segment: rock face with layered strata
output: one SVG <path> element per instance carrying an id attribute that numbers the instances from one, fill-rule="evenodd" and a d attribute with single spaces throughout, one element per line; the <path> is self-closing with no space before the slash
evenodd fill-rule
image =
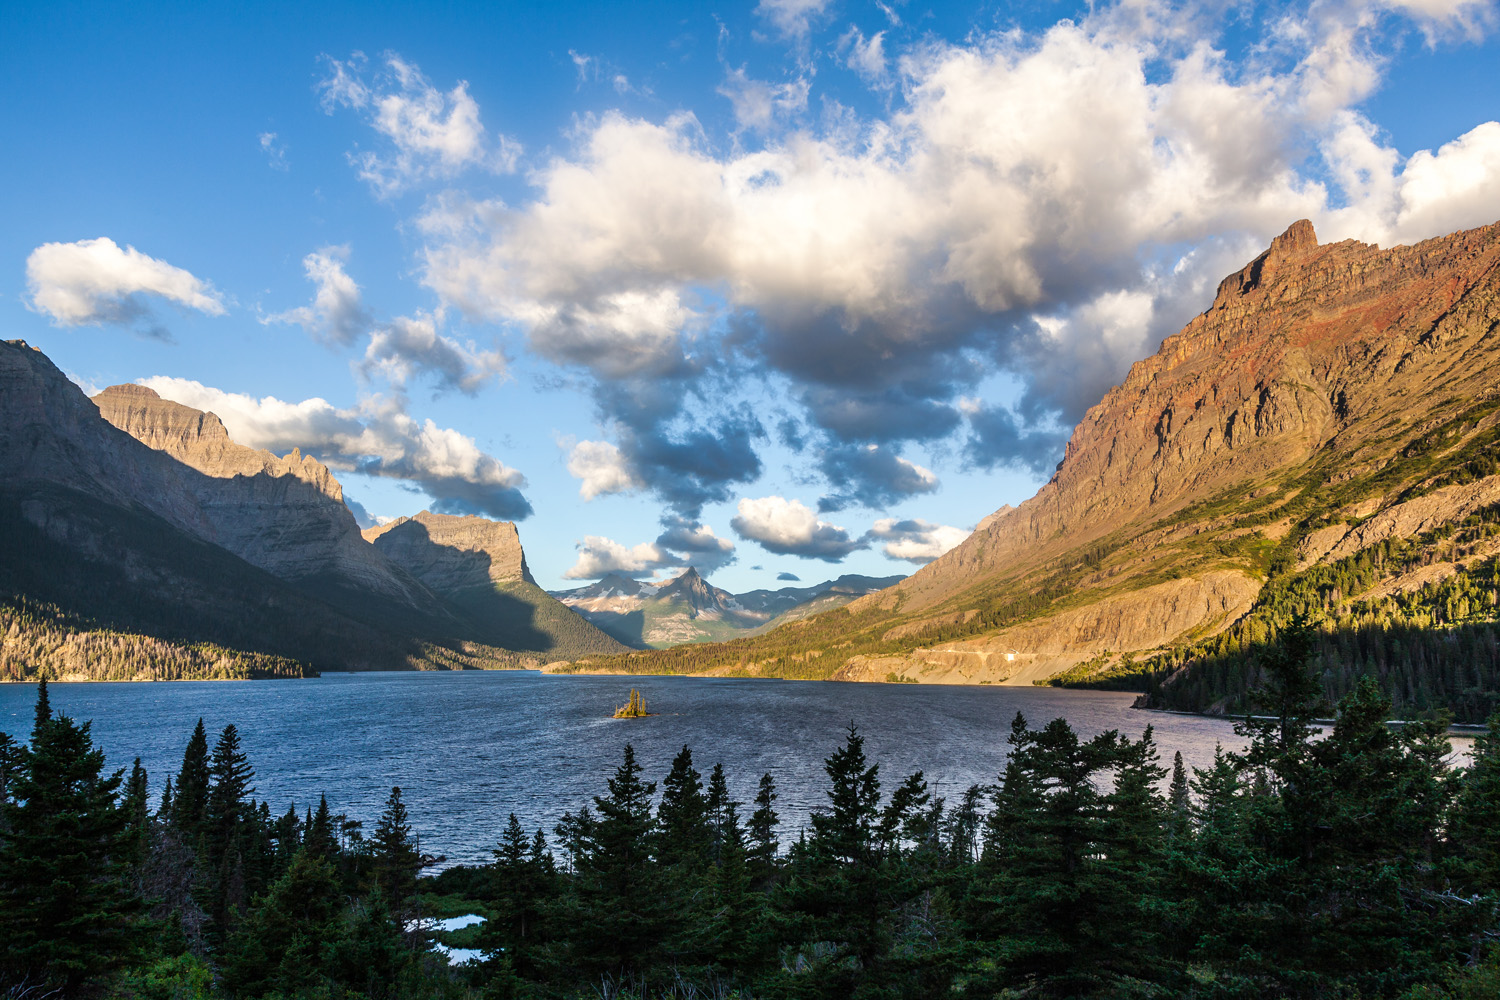
<path id="1" fill-rule="evenodd" d="M 467 588 L 519 582 L 535 584 L 527 565 L 516 525 L 512 522 L 500 522 L 477 516 L 446 515 L 423 511 L 413 517 L 403 517 L 363 531 L 364 539 L 431 588 L 439 592 L 450 592 Z"/>
<path id="2" fill-rule="evenodd" d="M 102 391 L 92 399 L 104 419 L 142 443 L 208 476 L 194 486 L 194 501 L 210 523 L 206 538 L 276 576 L 293 581 L 326 575 L 357 589 L 371 590 L 443 618 L 430 595 L 362 538 L 358 525 L 343 501 L 341 486 L 324 464 L 295 450 L 283 457 L 235 443 L 218 416 L 161 398 L 155 391 L 140 385 L 118 385 Z"/>

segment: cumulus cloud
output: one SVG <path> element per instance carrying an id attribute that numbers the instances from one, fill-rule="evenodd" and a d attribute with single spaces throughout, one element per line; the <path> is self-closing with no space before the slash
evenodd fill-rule
<path id="1" fill-rule="evenodd" d="M 654 543 L 642 543 L 629 547 L 603 536 L 588 535 L 577 544 L 578 560 L 563 576 L 568 579 L 598 579 L 610 573 L 636 578 L 649 577 L 663 570 L 681 570 L 692 565 L 704 576 L 735 561 L 734 544 L 716 535 L 710 527 L 695 520 L 669 515 L 661 520 L 664 530 Z"/>
<path id="2" fill-rule="evenodd" d="M 207 282 L 180 268 L 145 254 L 128 245 L 123 249 L 107 236 L 68 243 L 45 243 L 32 251 L 25 264 L 31 308 L 50 317 L 53 324 L 62 327 L 108 324 L 138 324 L 141 332 L 155 336 L 167 335 L 152 314 L 149 299 L 154 297 L 216 317 L 226 312 L 223 297 Z"/>
<path id="3" fill-rule="evenodd" d="M 866 537 L 883 544 L 882 549 L 888 557 L 921 565 L 932 561 L 964 541 L 971 534 L 967 530 L 916 519 L 900 520 L 888 518 L 877 520 Z"/>
<path id="4" fill-rule="evenodd" d="M 629 547 L 603 536 L 588 535 L 576 546 L 579 554 L 576 563 L 563 574 L 565 579 L 598 579 L 611 573 L 633 578 L 649 577 L 657 571 L 674 565 L 671 556 L 648 542 Z"/>
<path id="5" fill-rule="evenodd" d="M 347 154 L 360 175 L 382 199 L 391 197 L 424 180 L 449 179 L 473 167 L 503 174 L 514 171 L 521 149 L 519 144 L 503 134 L 490 138 L 480 120 L 479 106 L 462 80 L 446 93 L 435 88 L 415 66 L 392 53 L 385 56 L 383 69 L 367 76 L 366 59 L 358 53 L 346 61 L 327 59 L 330 74 L 319 83 L 324 110 L 329 113 L 341 107 L 356 111 L 390 143 L 385 151 L 364 150 Z"/>
<path id="6" fill-rule="evenodd" d="M 506 376 L 505 356 L 498 350 L 478 348 L 472 341 L 465 344 L 440 333 L 441 313 L 427 313 L 409 317 L 399 317 L 377 326 L 371 333 L 361 368 L 366 375 L 379 375 L 396 387 L 404 387 L 418 376 L 426 375 L 434 377 L 440 388 L 452 389 L 471 395 L 490 382 Z"/>
<path id="7" fill-rule="evenodd" d="M 360 287 L 343 269 L 351 253 L 348 245 L 324 247 L 305 256 L 302 263 L 307 277 L 316 287 L 313 303 L 267 316 L 261 322 L 299 324 L 311 335 L 322 341 L 344 345 L 350 345 L 372 326 L 371 317 L 363 305 Z"/>
<path id="8" fill-rule="evenodd" d="M 473 438 L 429 420 L 419 420 L 407 414 L 404 399 L 371 395 L 352 408 L 341 409 L 318 397 L 297 402 L 226 392 L 191 380 L 158 376 L 138 380 L 165 398 L 219 415 L 235 442 L 281 454 L 297 447 L 332 467 L 408 482 L 434 499 L 433 509 L 440 512 L 481 514 L 502 519 L 521 519 L 533 513 L 521 490 L 525 476 L 480 449 Z"/>
<path id="9" fill-rule="evenodd" d="M 880 507 L 913 495 L 934 492 L 939 488 L 939 479 L 932 471 L 910 461 L 877 444 L 835 446 L 824 449 L 821 460 L 821 469 L 835 492 L 819 500 L 819 512 L 837 511 L 855 504 L 871 507 Z"/>
<path id="10" fill-rule="evenodd" d="M 1438 150 L 1399 158 L 1354 109 L 1381 81 L 1377 42 L 1391 21 L 1359 5 L 1334 4 L 1267 22 L 1267 44 L 1236 59 L 1217 46 L 1206 10 L 1123 3 L 1041 31 L 976 34 L 956 43 L 928 40 L 897 54 L 882 35 L 879 53 L 896 86 L 893 112 L 773 136 L 757 146 L 715 150 L 691 114 L 650 121 L 610 112 L 582 123 L 575 147 L 534 172 L 535 196 L 519 205 L 446 197 L 423 217 L 422 280 L 465 315 L 518 327 L 534 352 L 592 376 L 602 418 L 635 477 L 668 497 L 683 462 L 648 460 L 664 443 L 697 444 L 683 429 L 684 410 L 642 406 L 642 380 L 679 399 L 706 378 L 716 387 L 760 377 L 788 387 L 814 433 L 797 435 L 841 502 L 878 502 L 920 491 L 927 478 L 898 456 L 902 442 L 937 440 L 968 427 L 971 462 L 1046 468 L 1061 433 L 1138 359 L 1205 305 L 1214 285 L 1298 217 L 1312 217 L 1324 239 L 1413 240 L 1495 220 L 1500 174 L 1494 157 L 1500 124 L 1485 124 Z M 1017 374 L 1024 396 L 1014 411 L 962 415 L 955 402 L 998 371 Z M 765 1 L 757 12 L 786 37 L 806 38 L 824 4 Z M 755 435 L 715 435 L 719 448 L 690 493 L 708 496 L 726 484 L 717 455 L 753 462 Z M 1450 23 L 1466 4 L 1412 0 L 1402 16 Z M 875 38 L 858 35 L 844 49 L 871 57 Z"/>
<path id="11" fill-rule="evenodd" d="M 573 445 L 568 456 L 567 465 L 568 472 L 580 481 L 579 495 L 586 501 L 602 495 L 629 492 L 639 489 L 644 485 L 632 472 L 619 448 L 610 442 L 584 440 Z"/>
<path id="12" fill-rule="evenodd" d="M 662 521 L 664 531 L 656 540 L 657 546 L 674 554 L 679 564 L 693 565 L 703 576 L 735 561 L 735 547 L 732 542 L 716 535 L 711 527 L 696 520 L 668 514 Z"/>
<path id="13" fill-rule="evenodd" d="M 812 509 L 800 502 L 775 495 L 757 499 L 746 498 L 738 501 L 738 513 L 731 521 L 731 527 L 743 538 L 757 542 L 766 549 L 774 553 L 837 563 L 854 551 L 869 547 L 867 540 L 852 537 L 847 529 L 819 519 Z"/>

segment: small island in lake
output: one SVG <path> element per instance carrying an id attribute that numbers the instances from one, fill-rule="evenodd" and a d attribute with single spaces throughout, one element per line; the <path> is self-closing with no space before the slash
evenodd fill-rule
<path id="1" fill-rule="evenodd" d="M 637 689 L 632 688 L 627 703 L 617 708 L 614 713 L 613 718 L 620 719 L 642 718 L 649 715 L 644 698 Z"/>

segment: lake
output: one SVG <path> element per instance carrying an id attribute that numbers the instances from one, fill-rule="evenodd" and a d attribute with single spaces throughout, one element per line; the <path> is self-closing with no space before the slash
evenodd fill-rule
<path id="1" fill-rule="evenodd" d="M 898 685 L 671 677 L 557 676 L 528 671 L 334 674 L 293 681 L 50 684 L 53 710 L 93 722 L 94 741 L 105 750 L 111 767 L 126 767 L 140 755 L 157 797 L 167 774 L 176 772 L 192 728 L 201 715 L 213 741 L 225 724 L 236 724 L 255 772 L 258 795 L 280 814 L 293 802 L 301 812 L 324 792 L 333 810 L 362 820 L 370 832 L 392 785 L 400 785 L 424 850 L 456 862 L 484 861 L 513 810 L 530 831 L 541 825 L 551 840 L 554 821 L 602 793 L 627 741 L 633 744 L 648 779 L 660 782 L 681 746 L 688 743 L 705 781 L 714 763 L 723 761 L 733 797 L 749 803 L 764 771 L 777 779 L 782 843 L 795 839 L 810 810 L 825 803 L 824 758 L 841 744 L 850 721 L 859 726 L 887 791 L 910 771 L 923 770 L 936 793 L 954 800 L 969 784 L 994 782 L 1003 764 L 1010 722 L 1018 710 L 1035 726 L 1063 716 L 1085 737 L 1113 728 L 1133 738 L 1153 724 L 1165 765 L 1180 750 L 1190 766 L 1209 763 L 1216 743 L 1239 747 L 1229 721 L 1131 710 L 1132 694 L 1015 687 Z M 35 685 L 0 684 L 0 728 L 23 740 L 31 732 Z M 625 701 L 633 684 L 643 692 L 653 717 L 614 721 L 611 710 Z"/>

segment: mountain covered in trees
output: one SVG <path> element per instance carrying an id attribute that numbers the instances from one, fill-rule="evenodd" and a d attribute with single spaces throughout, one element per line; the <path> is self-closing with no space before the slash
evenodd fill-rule
<path id="1" fill-rule="evenodd" d="M 1495 583 L 1500 484 L 1500 224 L 1388 250 L 1352 241 L 1320 246 L 1309 222 L 1299 222 L 1220 286 L 1210 307 L 1131 371 L 1077 426 L 1055 475 L 1031 500 L 988 516 L 967 541 L 894 587 L 760 637 L 713 646 L 642 652 L 589 664 L 590 669 L 969 683 L 1059 682 L 1149 689 L 1149 704 L 1193 710 L 1243 711 L 1259 677 L 1257 662 L 1295 615 L 1312 617 L 1319 635 L 1314 654 L 1329 697 L 1345 694 L 1361 676 L 1375 676 L 1403 714 L 1445 707 L 1474 722 L 1493 711 L 1500 682 L 1500 590 Z"/>
<path id="2" fill-rule="evenodd" d="M 162 399 L 143 386 L 115 386 L 91 400 L 42 354 L 20 342 L 0 342 L 0 625 L 0 678 L 104 679 L 301 676 L 321 670 L 539 665 L 552 659 L 624 649 L 534 586 L 517 594 L 498 586 L 488 602 L 463 599 L 435 590 L 362 536 L 329 469 L 295 451 L 284 458 L 236 444 L 216 416 Z"/>
<path id="3" fill-rule="evenodd" d="M 636 648 L 664 648 L 694 642 L 711 642 L 769 631 L 783 624 L 837 607 L 901 581 L 902 576 L 875 578 L 851 574 L 810 587 L 796 587 L 732 594 L 708 583 L 692 566 L 677 577 L 660 585 L 610 574 L 585 587 L 552 592 L 553 596 L 620 641 Z"/>
<path id="4" fill-rule="evenodd" d="M 1008 760 L 993 782 L 942 798 L 920 773 L 892 777 L 872 761 L 855 726 L 825 760 L 826 795 L 801 832 L 780 822 L 775 774 L 761 775 L 753 803 L 734 801 L 723 766 L 702 769 L 685 745 L 659 783 L 648 779 L 629 745 L 600 792 L 544 832 L 512 814 L 488 864 L 421 875 L 442 860 L 422 855 L 418 833 L 433 818 L 411 815 L 398 787 L 371 829 L 327 802 L 271 803 L 256 799 L 254 770 L 233 724 L 212 738 L 200 719 L 158 799 L 141 764 L 109 774 L 87 724 L 51 712 L 43 684 L 28 742 L 0 734 L 0 992 L 12 997 L 232 1000 L 481 1000 L 528 997 L 681 1000 L 714 997 L 1093 1000 L 1231 998 L 1489 1000 L 1500 993 L 1500 714 L 1491 719 L 1465 766 L 1456 767 L 1441 721 L 1391 727 L 1391 704 L 1368 677 L 1341 702 L 1326 733 L 1312 721 L 1329 710 L 1304 660 L 1312 642 L 1304 627 L 1266 664 L 1268 716 L 1238 728 L 1247 745 L 1198 769 L 1160 759 L 1150 727 L 1135 739 L 1113 731 L 1083 739 L 1061 718 L 1035 726 L 1018 714 L 1010 726 Z M 451 967 L 433 941 L 473 950 L 475 960 Z M 460 932 L 434 932 L 432 917 L 481 917 Z"/>

